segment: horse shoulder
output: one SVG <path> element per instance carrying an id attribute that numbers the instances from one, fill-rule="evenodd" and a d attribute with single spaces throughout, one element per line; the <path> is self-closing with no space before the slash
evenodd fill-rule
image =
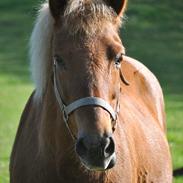
<path id="1" fill-rule="evenodd" d="M 125 56 L 124 61 L 122 65 L 122 71 L 129 82 L 131 86 L 126 86 L 124 90 L 127 94 L 133 97 L 134 97 L 144 104 L 150 112 L 155 119 L 159 124 L 161 128 L 165 131 L 166 124 L 165 123 L 164 101 L 164 99 L 161 87 L 157 79 L 153 73 L 144 65 L 138 61 L 129 57 Z"/>
<path id="2" fill-rule="evenodd" d="M 30 112 L 33 100 L 34 92 L 33 92 L 29 98 L 26 104 L 22 114 L 21 117 L 17 132 L 16 137 L 14 143 L 14 145 L 12 153 L 11 157 L 12 156 L 13 156 L 15 152 L 17 145 L 18 142 L 21 137 L 21 135 L 26 124 L 26 122 L 28 118 L 29 115 L 27 114 Z"/>
<path id="3" fill-rule="evenodd" d="M 36 154 L 37 148 L 37 127 L 36 123 L 39 123 L 36 119 L 37 114 L 38 116 L 38 112 L 36 112 L 37 108 L 35 105 L 37 105 L 34 99 L 35 92 L 33 92 L 30 97 L 25 107 L 21 117 L 16 136 L 14 143 L 10 161 L 10 176 L 11 180 L 15 180 L 15 182 L 22 182 L 26 180 L 25 176 L 31 164 L 33 154 Z M 24 167 L 27 162 L 29 166 Z"/>

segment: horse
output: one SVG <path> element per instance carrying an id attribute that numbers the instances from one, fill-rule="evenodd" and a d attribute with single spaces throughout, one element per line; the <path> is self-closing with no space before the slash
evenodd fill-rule
<path id="1" fill-rule="evenodd" d="M 125 49 L 119 36 L 119 32 L 128 0 L 48 0 L 42 4 L 32 34 L 30 44 L 31 67 L 32 75 L 35 84 L 35 88 L 27 103 L 22 115 L 10 159 L 10 183 L 17 183 L 168 183 L 172 182 L 172 169 L 170 152 L 166 134 L 166 128 L 164 102 L 162 90 L 158 81 L 151 71 L 138 61 L 125 55 Z"/>

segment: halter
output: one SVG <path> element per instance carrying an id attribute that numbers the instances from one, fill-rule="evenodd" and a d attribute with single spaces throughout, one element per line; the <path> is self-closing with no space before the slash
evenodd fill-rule
<path id="1" fill-rule="evenodd" d="M 117 103 L 115 111 L 112 106 L 107 102 L 103 99 L 98 97 L 87 97 L 79 99 L 75 101 L 68 105 L 65 104 L 59 92 L 57 84 L 57 78 L 56 74 L 57 66 L 57 62 L 55 58 L 54 60 L 54 66 L 53 70 L 54 76 L 54 89 L 56 98 L 63 115 L 63 119 L 66 126 L 69 132 L 73 139 L 77 139 L 70 128 L 68 124 L 69 119 L 69 115 L 77 109 L 84 106 L 98 106 L 102 108 L 107 111 L 110 115 L 111 117 L 111 121 L 114 122 L 117 120 L 117 115 L 119 111 L 119 99 L 117 99 Z"/>

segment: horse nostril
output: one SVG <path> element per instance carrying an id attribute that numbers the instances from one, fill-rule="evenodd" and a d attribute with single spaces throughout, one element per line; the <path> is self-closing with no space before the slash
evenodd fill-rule
<path id="1" fill-rule="evenodd" d="M 87 148 L 84 143 L 84 139 L 82 138 L 78 139 L 78 140 L 76 144 L 76 153 L 81 157 L 83 157 L 87 152 Z"/>
<path id="2" fill-rule="evenodd" d="M 76 144 L 76 145 L 75 149 L 77 154 L 82 158 L 87 158 L 85 157 L 90 156 L 93 158 L 91 159 L 99 157 L 102 158 L 108 158 L 112 155 L 114 154 L 115 149 L 115 145 L 112 137 L 107 137 L 102 138 L 99 140 L 95 141 L 92 139 L 88 140 L 85 136 L 85 138 L 79 138 Z"/>
<path id="3" fill-rule="evenodd" d="M 104 148 L 104 155 L 106 158 L 110 156 L 114 153 L 115 149 L 115 145 L 112 137 L 109 137 L 106 142 L 107 142 Z"/>

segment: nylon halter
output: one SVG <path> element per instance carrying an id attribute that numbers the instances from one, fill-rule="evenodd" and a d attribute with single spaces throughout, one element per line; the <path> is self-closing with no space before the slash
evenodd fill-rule
<path id="1" fill-rule="evenodd" d="M 84 106 L 98 106 L 102 108 L 107 111 L 110 115 L 111 117 L 111 119 L 114 123 L 117 119 L 117 115 L 119 111 L 119 99 L 117 99 L 117 103 L 115 111 L 112 106 L 107 102 L 103 99 L 98 97 L 87 97 L 79 99 L 75 101 L 68 105 L 65 104 L 62 98 L 58 89 L 57 82 L 57 76 L 56 72 L 57 68 L 57 62 L 55 58 L 54 60 L 54 66 L 53 70 L 54 76 L 54 89 L 56 98 L 60 108 L 63 115 L 63 119 L 66 126 L 69 132 L 73 139 L 77 139 L 70 128 L 68 124 L 69 119 L 69 115 L 77 109 Z"/>

